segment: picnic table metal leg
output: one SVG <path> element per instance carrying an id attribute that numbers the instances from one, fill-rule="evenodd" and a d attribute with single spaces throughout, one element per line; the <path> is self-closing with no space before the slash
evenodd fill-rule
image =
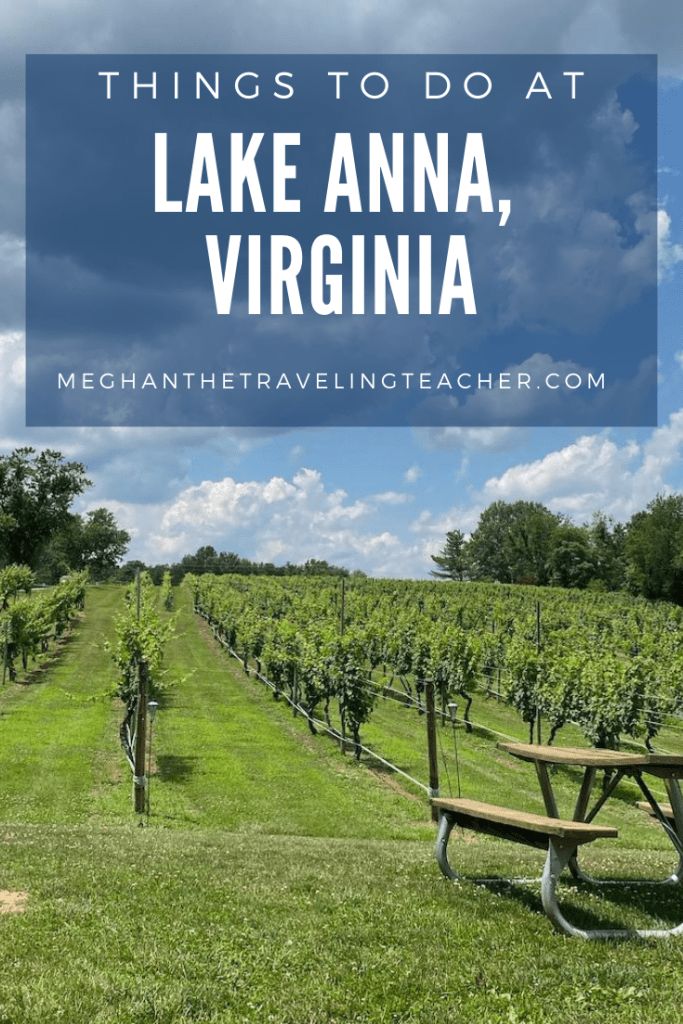
<path id="1" fill-rule="evenodd" d="M 579 864 L 577 851 L 569 860 L 568 866 L 574 878 L 578 881 L 598 886 L 626 884 L 661 885 L 680 884 L 683 880 L 683 797 L 676 779 L 666 779 L 665 783 L 674 809 L 678 804 L 679 814 L 675 830 L 668 822 L 654 796 L 644 781 L 640 772 L 633 772 L 635 780 L 651 806 L 654 814 L 671 840 L 679 855 L 679 860 L 676 870 L 665 879 L 647 880 L 635 883 L 631 880 L 627 882 L 609 879 L 595 879 L 582 870 Z M 586 813 L 590 792 L 583 793 L 588 789 L 587 775 L 591 769 L 587 769 L 577 803 L 574 820 L 583 820 L 588 823 L 592 822 L 601 808 L 614 791 L 626 773 L 620 769 L 613 777 L 590 812 Z"/>
<path id="2" fill-rule="evenodd" d="M 560 815 L 547 764 L 538 760 L 535 765 L 546 811 L 549 817 L 559 818 Z M 574 814 L 574 821 L 584 821 L 597 770 L 588 767 L 585 771 Z M 579 881 L 595 884 L 593 879 L 582 871 L 578 862 L 576 848 L 566 862 L 573 877 Z"/>
<path id="3" fill-rule="evenodd" d="M 544 911 L 556 928 L 560 931 L 573 937 L 587 938 L 591 937 L 588 932 L 577 928 L 568 922 L 560 910 L 557 900 L 556 890 L 561 874 L 575 855 L 575 847 L 551 841 L 549 847 L 541 881 L 541 899 Z"/>
<path id="4" fill-rule="evenodd" d="M 596 768 L 586 767 L 574 811 L 573 820 L 583 822 L 586 816 L 597 773 Z M 583 882 L 594 883 L 593 878 L 582 871 L 578 861 L 578 849 L 575 849 L 568 862 L 568 867 L 575 880 Z"/>
<path id="5" fill-rule="evenodd" d="M 677 851 L 679 859 L 676 870 L 658 884 L 680 884 L 683 880 L 683 800 L 677 778 L 665 778 L 664 782 L 671 801 L 674 818 L 674 826 L 672 826 L 664 814 L 658 802 L 639 772 L 635 777 L 640 789 L 651 807 L 654 815 L 661 825 Z"/>
<path id="6" fill-rule="evenodd" d="M 442 811 L 440 817 L 436 843 L 435 854 L 436 859 L 443 874 L 450 880 L 456 880 L 460 877 L 452 868 L 449 862 L 447 854 L 447 848 L 450 835 L 455 823 L 455 818 L 448 814 Z"/>
<path id="7" fill-rule="evenodd" d="M 547 764 L 536 760 L 535 765 L 547 815 L 554 818 L 559 818 L 559 812 L 555 796 L 549 774 Z"/>
<path id="8" fill-rule="evenodd" d="M 588 806 L 592 789 L 595 781 L 597 770 L 588 768 L 586 771 L 575 809 L 574 820 L 580 820 L 587 823 L 591 823 L 617 787 L 626 772 L 622 769 L 617 770 L 603 789 L 594 806 L 588 812 Z M 604 879 L 596 879 L 584 871 L 580 866 L 578 858 L 578 851 L 575 851 L 568 864 L 571 873 L 575 880 L 588 884 L 597 886 L 626 884 L 620 880 Z M 589 783 L 589 773 L 592 773 L 592 778 Z"/>
<path id="9" fill-rule="evenodd" d="M 678 778 L 670 777 L 665 780 L 665 784 L 673 812 L 675 829 L 679 840 L 683 841 L 683 795 L 681 791 Z M 679 850 L 679 862 L 676 870 L 669 880 L 679 883 L 683 880 L 683 851 Z"/>
<path id="10" fill-rule="evenodd" d="M 683 923 L 670 929 L 582 929 L 569 922 L 561 910 L 557 901 L 557 885 L 562 872 L 568 864 L 573 852 L 573 847 L 565 842 L 550 839 L 548 853 L 541 882 L 541 898 L 544 911 L 558 930 L 571 937 L 591 940 L 669 938 L 683 935 Z"/>

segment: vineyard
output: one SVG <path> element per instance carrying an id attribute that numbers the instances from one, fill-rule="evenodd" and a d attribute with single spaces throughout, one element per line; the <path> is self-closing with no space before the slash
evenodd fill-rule
<path id="1" fill-rule="evenodd" d="M 315 580 L 201 576 L 190 579 L 196 608 L 209 620 L 218 639 L 271 684 L 276 695 L 284 694 L 310 717 L 331 725 L 330 708 L 335 703 L 342 733 L 351 737 L 359 755 L 362 729 L 369 721 L 379 696 L 411 704 L 421 711 L 425 681 L 432 680 L 439 697 L 441 717 L 454 718 L 469 731 L 477 725 L 477 708 L 496 700 L 514 708 L 530 734 L 551 743 L 567 725 L 580 730 L 585 743 L 614 748 L 625 742 L 638 742 L 653 750 L 664 728 L 674 729 L 683 705 L 683 637 L 681 608 L 609 595 L 483 584 L 452 584 L 356 580 L 349 584 L 321 578 Z"/>
<path id="2" fill-rule="evenodd" d="M 30 569 L 24 566 L 10 566 L 0 571 L 0 637 L 3 647 L 3 664 L 2 681 L 17 681 L 19 671 L 27 672 L 30 662 L 47 653 L 52 645 L 63 636 L 77 612 L 82 611 L 84 607 L 87 578 L 87 573 L 73 573 L 56 586 L 46 591 L 33 593 L 34 576 Z"/>
<path id="3" fill-rule="evenodd" d="M 533 885 L 518 899 L 507 889 L 445 884 L 436 868 L 426 795 L 426 683 L 435 689 L 443 792 L 462 785 L 465 795 L 540 811 L 536 774 L 496 749 L 500 737 L 527 738 L 531 728 L 560 743 L 603 742 L 681 750 L 683 735 L 677 680 L 679 613 L 675 607 L 606 596 L 524 588 L 321 578 L 196 577 L 179 587 L 153 585 L 143 572 L 133 584 L 88 586 L 76 575 L 49 589 L 34 589 L 26 571 L 11 569 L 1 577 L 7 680 L 0 690 L 2 874 L 0 878 L 0 953 L 7 968 L 0 998 L 0 1020 L 18 1024 L 67 1019 L 77 1024 L 175 1024 L 271 1021 L 275 1024 L 440 1024 L 475 1019 L 491 1024 L 656 1023 L 675 1018 L 681 995 L 669 945 L 584 948 L 550 934 Z M 620 827 L 617 845 L 590 850 L 589 871 L 628 879 L 671 870 L 671 843 L 637 806 L 633 783 L 626 779 L 600 819 Z M 595 893 L 566 887 L 562 896 L 584 922 L 670 921 L 681 916 L 681 895 L 666 887 Z M 479 836 L 460 845 L 459 862 L 466 874 L 538 874 L 539 853 Z M 153 740 L 143 761 L 140 725 L 141 696 L 159 704 Z M 553 782 L 563 807 L 576 795 L 576 777 L 562 769 Z M 24 913 L 1 914 L 7 894 L 25 898 Z"/>

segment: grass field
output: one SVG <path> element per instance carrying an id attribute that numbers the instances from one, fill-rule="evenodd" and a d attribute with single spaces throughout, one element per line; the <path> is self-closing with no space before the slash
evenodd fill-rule
<path id="1" fill-rule="evenodd" d="M 540 910 L 537 888 L 485 890 L 467 883 L 449 884 L 439 874 L 432 857 L 433 832 L 422 797 L 398 780 L 342 755 L 329 739 L 311 736 L 306 726 L 220 650 L 179 592 L 176 631 L 166 661 L 174 683 L 157 718 L 150 826 L 139 828 L 130 809 L 131 775 L 118 746 L 119 704 L 108 695 L 115 677 L 103 645 L 123 593 L 115 586 L 90 589 L 85 616 L 55 661 L 26 685 L 7 686 L 0 696 L 0 889 L 28 893 L 25 913 L 0 915 L 0 1024 L 207 1024 L 272 1021 L 278 1024 L 373 1024 L 605 1022 L 658 1024 L 679 1019 L 683 943 L 582 944 L 557 936 Z M 587 863 L 593 870 L 627 877 L 668 872 L 673 856 L 656 827 L 630 806 L 634 795 L 626 785 L 604 818 L 619 822 L 623 838 L 596 844 Z M 466 795 L 540 809 L 537 787 L 529 769 L 496 752 L 490 739 L 458 732 L 462 782 Z M 579 920 L 601 925 L 683 919 L 683 898 L 670 890 L 632 889 L 593 894 L 566 887 L 561 895 Z M 383 701 L 363 738 L 420 778 L 425 778 L 422 718 Z M 459 866 L 471 873 L 536 874 L 543 858 L 532 850 L 468 835 L 458 840 Z M 507 709 L 493 705 L 481 708 L 504 734 L 518 728 Z M 576 779 L 564 772 L 555 781 L 565 804 L 576 791 Z M 443 748 L 455 783 L 450 731 L 442 730 Z"/>

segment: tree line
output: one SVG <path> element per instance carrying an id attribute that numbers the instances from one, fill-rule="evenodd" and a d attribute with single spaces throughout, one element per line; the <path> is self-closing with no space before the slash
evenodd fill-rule
<path id="1" fill-rule="evenodd" d="M 137 560 L 128 561 L 117 571 L 116 578 L 121 582 L 130 583 L 138 571 L 148 573 L 154 583 L 159 585 L 166 574 L 170 574 L 171 585 L 176 586 L 188 575 L 211 575 L 302 576 L 366 577 L 364 573 L 358 570 L 352 571 L 320 559 L 310 559 L 301 564 L 289 562 L 279 565 L 269 562 L 259 562 L 241 556 L 234 552 L 219 552 L 211 545 L 199 546 L 195 554 L 187 554 L 177 562 L 149 565 Z"/>
<path id="2" fill-rule="evenodd" d="M 0 568 L 11 565 L 25 566 L 32 570 L 32 579 L 41 583 L 54 583 L 72 571 L 88 570 L 91 579 L 100 580 L 111 577 L 125 553 L 130 540 L 129 534 L 119 526 L 110 510 L 101 506 L 82 515 L 72 512 L 73 503 L 91 484 L 83 464 L 65 460 L 61 453 L 50 449 L 40 452 L 30 447 L 20 447 L 6 455 L 0 455 Z"/>
<path id="3" fill-rule="evenodd" d="M 526 501 L 492 503 L 481 513 L 476 527 L 469 536 L 458 527 L 448 531 L 442 551 L 431 556 L 435 566 L 430 575 L 442 579 L 553 586 L 601 591 L 625 591 L 651 599 L 662 599 L 683 605 L 683 494 L 659 495 L 627 522 L 622 524 L 598 511 L 587 524 L 577 525 L 539 503 Z"/>
<path id="4" fill-rule="evenodd" d="M 475 530 L 468 536 L 457 527 L 447 533 L 442 551 L 432 556 L 436 578 L 628 592 L 652 599 L 664 599 L 683 605 L 683 494 L 659 495 L 625 524 L 597 512 L 589 523 L 579 526 L 537 502 L 495 502 L 482 512 Z M 172 564 L 147 565 L 136 560 L 121 565 L 131 538 L 107 508 L 99 507 L 81 515 L 72 511 L 75 500 L 91 486 L 84 464 L 65 460 L 61 452 L 22 447 L 0 457 L 0 568 L 13 564 L 30 567 L 37 582 L 53 583 L 70 572 L 88 570 L 92 579 L 131 581 L 137 569 L 148 570 L 154 582 L 160 583 L 166 571 L 176 585 L 188 574 L 287 576 L 364 576 L 320 559 L 310 559 L 302 564 L 255 561 L 205 545 Z"/>

